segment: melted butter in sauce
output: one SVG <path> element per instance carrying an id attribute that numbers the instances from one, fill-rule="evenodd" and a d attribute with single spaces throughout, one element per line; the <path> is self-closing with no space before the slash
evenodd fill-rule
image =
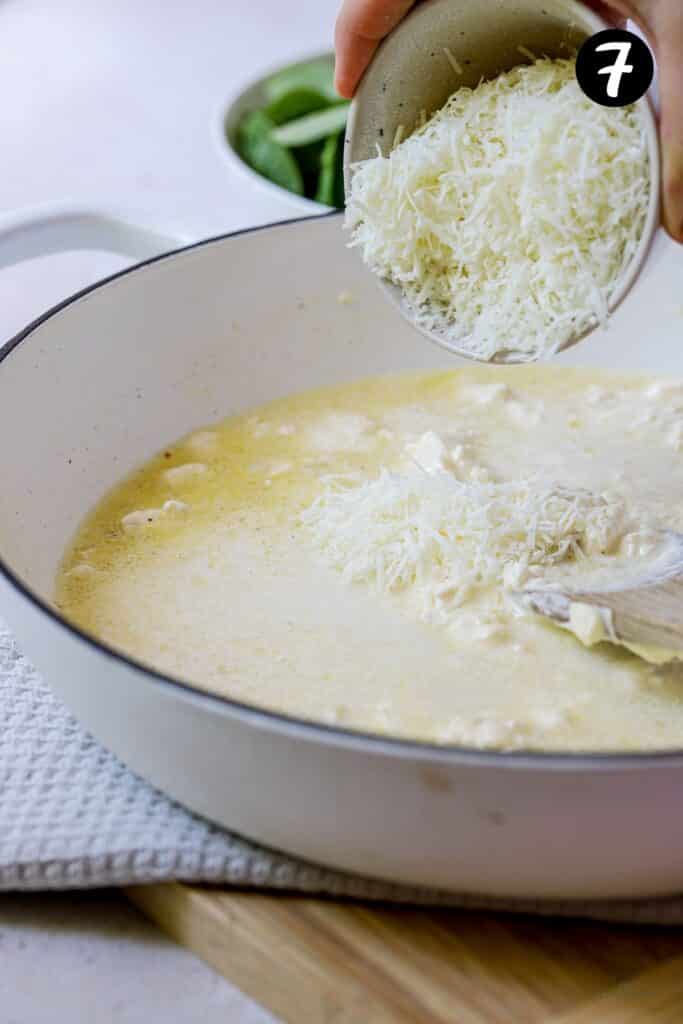
<path id="1" fill-rule="evenodd" d="M 478 747 L 572 750 L 660 749 L 683 746 L 683 667 L 656 667 L 605 643 L 587 650 L 577 639 L 539 620 L 513 618 L 494 593 L 462 608 L 454 629 L 420 621 L 409 595 L 379 595 L 360 585 L 347 585 L 323 563 L 296 517 L 319 495 L 324 474 L 356 472 L 374 478 L 382 466 L 401 466 L 408 445 L 430 430 L 463 446 L 467 459 L 497 479 L 515 479 L 535 473 L 568 486 L 609 492 L 625 499 L 635 515 L 683 529 L 683 385 L 561 369 L 535 368 L 480 368 L 444 374 L 389 377 L 288 398 L 179 440 L 114 489 L 85 520 L 64 560 L 55 591 L 59 608 L 82 628 L 160 670 L 231 698 L 295 715 L 373 732 Z"/>

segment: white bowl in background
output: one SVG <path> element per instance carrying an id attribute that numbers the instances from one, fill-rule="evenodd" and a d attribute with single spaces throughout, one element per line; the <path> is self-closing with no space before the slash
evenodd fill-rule
<path id="1" fill-rule="evenodd" d="M 292 208 L 304 214 L 323 214 L 334 208 L 291 192 L 272 182 L 251 168 L 243 159 L 237 150 L 237 131 L 240 120 L 246 113 L 260 109 L 268 103 L 263 89 L 265 82 L 275 74 L 287 67 L 296 67 L 314 60 L 334 56 L 329 50 L 313 54 L 300 60 L 274 67 L 246 86 L 241 87 L 239 91 L 226 101 L 222 101 L 218 114 L 214 119 L 214 135 L 219 152 L 232 168 L 273 195 L 289 203 Z"/>

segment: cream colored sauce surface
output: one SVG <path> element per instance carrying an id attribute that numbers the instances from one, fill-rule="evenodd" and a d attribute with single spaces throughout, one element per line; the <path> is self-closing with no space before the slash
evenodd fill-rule
<path id="1" fill-rule="evenodd" d="M 84 522 L 64 560 L 55 591 L 58 605 L 69 618 L 107 643 L 175 677 L 244 702 L 345 727 L 450 744 L 509 749 L 623 750 L 683 747 L 683 670 L 679 664 L 656 666 L 610 644 L 582 645 L 576 637 L 535 617 L 516 614 L 502 585 L 481 589 L 449 613 L 447 622 L 426 614 L 419 587 L 384 592 L 363 582 L 347 583 L 316 544 L 301 516 L 324 491 L 328 474 L 354 474 L 357 481 L 373 480 L 384 467 L 402 473 L 415 459 L 440 461 L 439 439 L 465 479 L 505 481 L 530 477 L 623 500 L 634 523 L 683 529 L 683 384 L 547 368 L 483 368 L 443 374 L 388 377 L 288 398 L 181 439 L 115 488 Z M 552 567 L 549 577 L 583 570 L 572 563 Z"/>

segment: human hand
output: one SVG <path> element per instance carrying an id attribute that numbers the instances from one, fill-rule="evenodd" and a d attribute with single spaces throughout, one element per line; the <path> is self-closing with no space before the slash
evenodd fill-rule
<path id="1" fill-rule="evenodd" d="M 663 157 L 662 192 L 665 225 L 672 237 L 683 243 L 683 0 L 609 0 L 608 4 L 600 0 L 591 0 L 587 4 L 610 21 L 629 18 L 639 25 L 653 46 L 658 60 L 661 102 L 660 133 Z M 335 85 L 340 94 L 348 99 L 352 96 L 379 43 L 402 19 L 415 4 L 415 0 L 343 0 L 335 31 L 336 70 Z"/>

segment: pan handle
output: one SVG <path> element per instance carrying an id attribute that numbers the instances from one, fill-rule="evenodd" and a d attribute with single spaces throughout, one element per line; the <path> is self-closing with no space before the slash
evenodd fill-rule
<path id="1" fill-rule="evenodd" d="M 48 205 L 14 212 L 0 219 L 0 268 L 13 265 L 25 260 L 58 252 L 77 250 L 102 250 L 118 253 L 137 261 L 178 249 L 191 240 L 131 223 L 124 218 L 73 204 L 54 203 Z"/>

